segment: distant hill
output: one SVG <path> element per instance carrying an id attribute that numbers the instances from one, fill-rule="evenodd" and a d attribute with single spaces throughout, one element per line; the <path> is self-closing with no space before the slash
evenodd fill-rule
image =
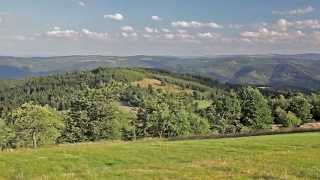
<path id="1" fill-rule="evenodd" d="M 316 90 L 320 89 L 320 73 L 318 69 L 320 66 L 320 54 L 311 54 L 283 55 L 275 54 L 273 55 L 244 55 L 224 56 L 202 57 L 183 57 L 161 56 L 129 56 L 125 57 L 109 56 L 72 56 L 50 57 L 0 57 L 0 79 L 9 79 L 22 78 L 28 76 L 36 76 L 62 72 L 92 69 L 99 67 L 138 67 L 162 69 L 179 73 L 183 73 L 204 76 L 224 83 L 237 84 L 251 84 L 265 86 L 298 88 L 303 89 Z"/>

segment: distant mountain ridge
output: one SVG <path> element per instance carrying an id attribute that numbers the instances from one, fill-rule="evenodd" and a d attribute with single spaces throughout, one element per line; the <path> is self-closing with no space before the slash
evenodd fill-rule
<path id="1" fill-rule="evenodd" d="M 0 56 L 0 79 L 12 79 L 23 78 L 29 76 L 35 76 L 72 71 L 84 70 L 88 70 L 100 67 L 138 67 L 162 69 L 179 73 L 193 74 L 211 78 L 225 83 L 236 84 L 248 84 L 278 87 L 291 87 L 312 90 L 320 90 L 320 54 L 302 54 L 290 55 L 272 54 L 270 55 L 234 55 L 202 57 L 185 57 L 163 56 L 146 56 L 142 55 L 136 56 L 109 56 L 91 55 L 85 56 L 77 55 L 73 56 L 41 57 L 22 57 Z"/>

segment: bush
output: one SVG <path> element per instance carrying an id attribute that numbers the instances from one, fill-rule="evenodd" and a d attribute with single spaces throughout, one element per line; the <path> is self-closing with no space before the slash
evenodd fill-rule
<path id="1" fill-rule="evenodd" d="M 15 134 L 14 130 L 10 127 L 6 125 L 4 121 L 0 119 L 0 146 L 1 150 L 14 147 L 14 143 L 16 135 Z"/>
<path id="2" fill-rule="evenodd" d="M 300 125 L 302 122 L 300 118 L 299 118 L 293 113 L 289 111 L 290 112 L 287 112 L 283 110 L 279 107 L 276 111 L 278 115 L 278 121 L 285 127 L 294 127 Z"/>
<path id="3" fill-rule="evenodd" d="M 64 127 L 62 115 L 54 109 L 53 109 L 48 106 L 43 106 L 37 105 L 32 102 L 24 104 L 12 112 L 8 118 L 9 120 L 9 124 L 11 124 L 16 134 L 17 140 L 17 144 L 20 146 L 37 148 L 38 145 L 45 144 L 51 144 L 56 143 L 56 139 L 60 136 L 60 132 Z"/>

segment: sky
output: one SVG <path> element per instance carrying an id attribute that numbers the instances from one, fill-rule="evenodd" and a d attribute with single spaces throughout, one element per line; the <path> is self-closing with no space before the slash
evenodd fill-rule
<path id="1" fill-rule="evenodd" d="M 50 56 L 73 55 L 112 55 L 116 56 L 141 55 L 203 56 L 208 55 L 253 54 L 283 54 L 320 53 L 320 0 L 314 0 L 187 0 L 44 0 L 0 0 L 0 55 L 21 56 Z"/>

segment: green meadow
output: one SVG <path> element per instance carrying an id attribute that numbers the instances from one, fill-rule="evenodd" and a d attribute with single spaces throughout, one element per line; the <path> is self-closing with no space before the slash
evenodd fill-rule
<path id="1" fill-rule="evenodd" d="M 159 140 L 146 140 L 134 142 L 108 142 L 90 143 L 70 145 L 63 145 L 44 147 L 36 150 L 26 149 L 21 149 L 11 152 L 4 152 L 0 153 L 0 179 L 257 179 L 320 179 L 320 133 L 306 133 L 304 134 L 298 134 L 252 137 L 223 139 L 177 141 Z"/>

